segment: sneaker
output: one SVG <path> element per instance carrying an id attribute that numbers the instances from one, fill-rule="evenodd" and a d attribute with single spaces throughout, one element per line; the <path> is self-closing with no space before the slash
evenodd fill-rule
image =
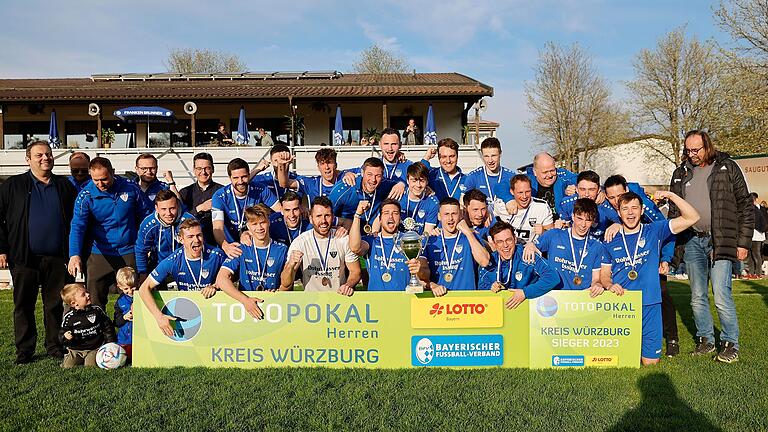
<path id="1" fill-rule="evenodd" d="M 721 346 L 721 350 L 715 358 L 716 361 L 726 363 L 733 363 L 738 361 L 739 354 L 735 346 L 732 342 L 722 342 Z"/>
<path id="2" fill-rule="evenodd" d="M 676 279 L 681 280 L 688 280 L 688 275 L 684 273 L 680 274 L 676 274 L 675 277 Z"/>
<path id="3" fill-rule="evenodd" d="M 678 355 L 680 351 L 680 347 L 678 341 L 676 340 L 668 340 L 666 346 L 666 356 L 669 357 L 673 357 Z"/>
<path id="4" fill-rule="evenodd" d="M 695 356 L 705 355 L 716 351 L 714 343 L 709 342 L 708 338 L 704 337 L 696 337 L 696 345 L 695 349 L 691 354 Z"/>

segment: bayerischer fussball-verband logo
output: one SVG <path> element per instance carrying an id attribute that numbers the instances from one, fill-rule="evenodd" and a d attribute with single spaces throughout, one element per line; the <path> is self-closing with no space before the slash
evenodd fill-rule
<path id="1" fill-rule="evenodd" d="M 172 299 L 166 303 L 162 310 L 163 315 L 173 316 L 177 319 L 171 322 L 174 332 L 172 340 L 180 342 L 191 340 L 200 330 L 202 318 L 200 309 L 195 302 L 189 299 L 181 297 L 177 297 Z"/>

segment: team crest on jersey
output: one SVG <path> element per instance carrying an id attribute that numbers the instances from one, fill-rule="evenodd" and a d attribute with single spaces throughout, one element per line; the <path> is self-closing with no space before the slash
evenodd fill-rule
<path id="1" fill-rule="evenodd" d="M 94 314 L 90 314 L 86 317 L 89 322 L 93 324 L 96 320 L 96 315 Z"/>
<path id="2" fill-rule="evenodd" d="M 332 258 L 336 258 L 338 253 L 337 251 L 330 251 L 330 255 Z"/>
<path id="3" fill-rule="evenodd" d="M 150 196 L 149 194 L 149 199 L 150 201 L 154 201 L 156 196 L 156 194 L 151 194 Z"/>
<path id="4" fill-rule="evenodd" d="M 533 217 L 531 218 L 529 218 L 528 221 L 530 226 L 534 226 L 537 222 L 537 218 Z"/>
<path id="5" fill-rule="evenodd" d="M 523 276 L 522 272 L 521 271 L 517 271 L 515 274 L 515 278 L 517 281 L 521 281 Z"/>
<path id="6" fill-rule="evenodd" d="M 455 247 L 456 252 L 460 254 L 462 253 L 463 249 L 463 245 L 457 244 Z"/>
<path id="7" fill-rule="evenodd" d="M 465 191 L 466 190 L 466 186 L 464 184 L 460 184 L 459 187 L 459 188 L 461 191 Z"/>
<path id="8" fill-rule="evenodd" d="M 129 201 L 128 200 L 129 194 L 127 192 L 123 192 L 120 196 L 120 200 L 121 199 L 125 202 Z"/>
<path id="9" fill-rule="evenodd" d="M 419 210 L 418 213 L 418 217 L 420 218 L 424 218 L 425 216 L 425 211 L 423 210 Z"/>
<path id="10" fill-rule="evenodd" d="M 201 273 L 201 277 L 203 278 L 207 278 L 209 275 L 209 270 L 207 269 L 202 269 Z"/>
<path id="11" fill-rule="evenodd" d="M 272 257 L 268 257 L 266 262 L 268 267 L 270 267 L 274 265 L 275 261 L 276 260 Z"/>
<path id="12" fill-rule="evenodd" d="M 395 175 L 398 177 L 400 177 L 402 174 L 402 170 L 400 169 L 396 169 L 395 171 Z"/>
<path id="13" fill-rule="evenodd" d="M 644 247 L 646 243 L 645 238 L 642 238 L 638 239 L 638 245 L 641 249 L 642 248 Z"/>

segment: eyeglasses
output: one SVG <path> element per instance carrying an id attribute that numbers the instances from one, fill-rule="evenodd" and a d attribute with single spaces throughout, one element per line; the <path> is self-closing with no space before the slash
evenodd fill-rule
<path id="1" fill-rule="evenodd" d="M 211 167 L 195 167 L 194 170 L 196 172 L 204 172 L 202 171 L 208 172 L 212 172 L 213 168 Z"/>
<path id="2" fill-rule="evenodd" d="M 689 148 L 684 149 L 684 153 L 689 154 L 693 154 L 693 153 L 697 154 L 704 148 L 703 146 L 698 148 L 694 148 L 688 149 Z"/>
<path id="3" fill-rule="evenodd" d="M 156 167 L 137 167 L 137 169 L 143 172 L 154 171 L 156 172 L 158 169 L 158 167 L 154 166 Z"/>

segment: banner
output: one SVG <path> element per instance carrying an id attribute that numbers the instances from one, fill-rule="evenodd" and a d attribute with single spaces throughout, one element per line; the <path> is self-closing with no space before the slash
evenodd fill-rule
<path id="1" fill-rule="evenodd" d="M 594 310 L 576 313 L 561 309 L 564 300 L 589 304 L 626 303 L 641 311 L 640 293 L 629 293 L 621 298 L 607 293 L 595 300 L 590 299 L 587 292 L 553 292 L 542 298 L 555 299 L 559 308 L 550 317 L 534 316 L 539 303 L 535 300 L 525 302 L 512 311 L 503 306 L 510 293 L 482 291 L 453 292 L 444 297 L 434 299 L 429 292 L 418 296 L 389 292 L 374 293 L 356 292 L 351 298 L 332 293 L 313 293 L 309 292 L 247 293 L 265 300 L 260 306 L 265 315 L 261 321 L 253 319 L 241 304 L 220 292 L 206 301 L 199 292 L 166 292 L 155 293 L 155 299 L 165 314 L 176 317 L 174 337 L 164 336 L 140 299 L 136 296 L 133 342 L 133 367 L 236 367 L 243 368 L 300 366 L 378 368 L 441 367 L 550 367 L 553 355 L 609 356 L 615 360 L 600 365 L 639 367 L 640 349 L 640 314 L 625 319 L 609 318 L 603 312 L 608 306 L 594 306 Z M 579 351 L 551 346 L 553 342 L 542 334 L 542 328 L 568 325 L 572 319 L 583 325 L 623 327 L 630 326 L 631 336 L 617 345 Z M 600 364 L 585 361 L 583 366 Z"/>

